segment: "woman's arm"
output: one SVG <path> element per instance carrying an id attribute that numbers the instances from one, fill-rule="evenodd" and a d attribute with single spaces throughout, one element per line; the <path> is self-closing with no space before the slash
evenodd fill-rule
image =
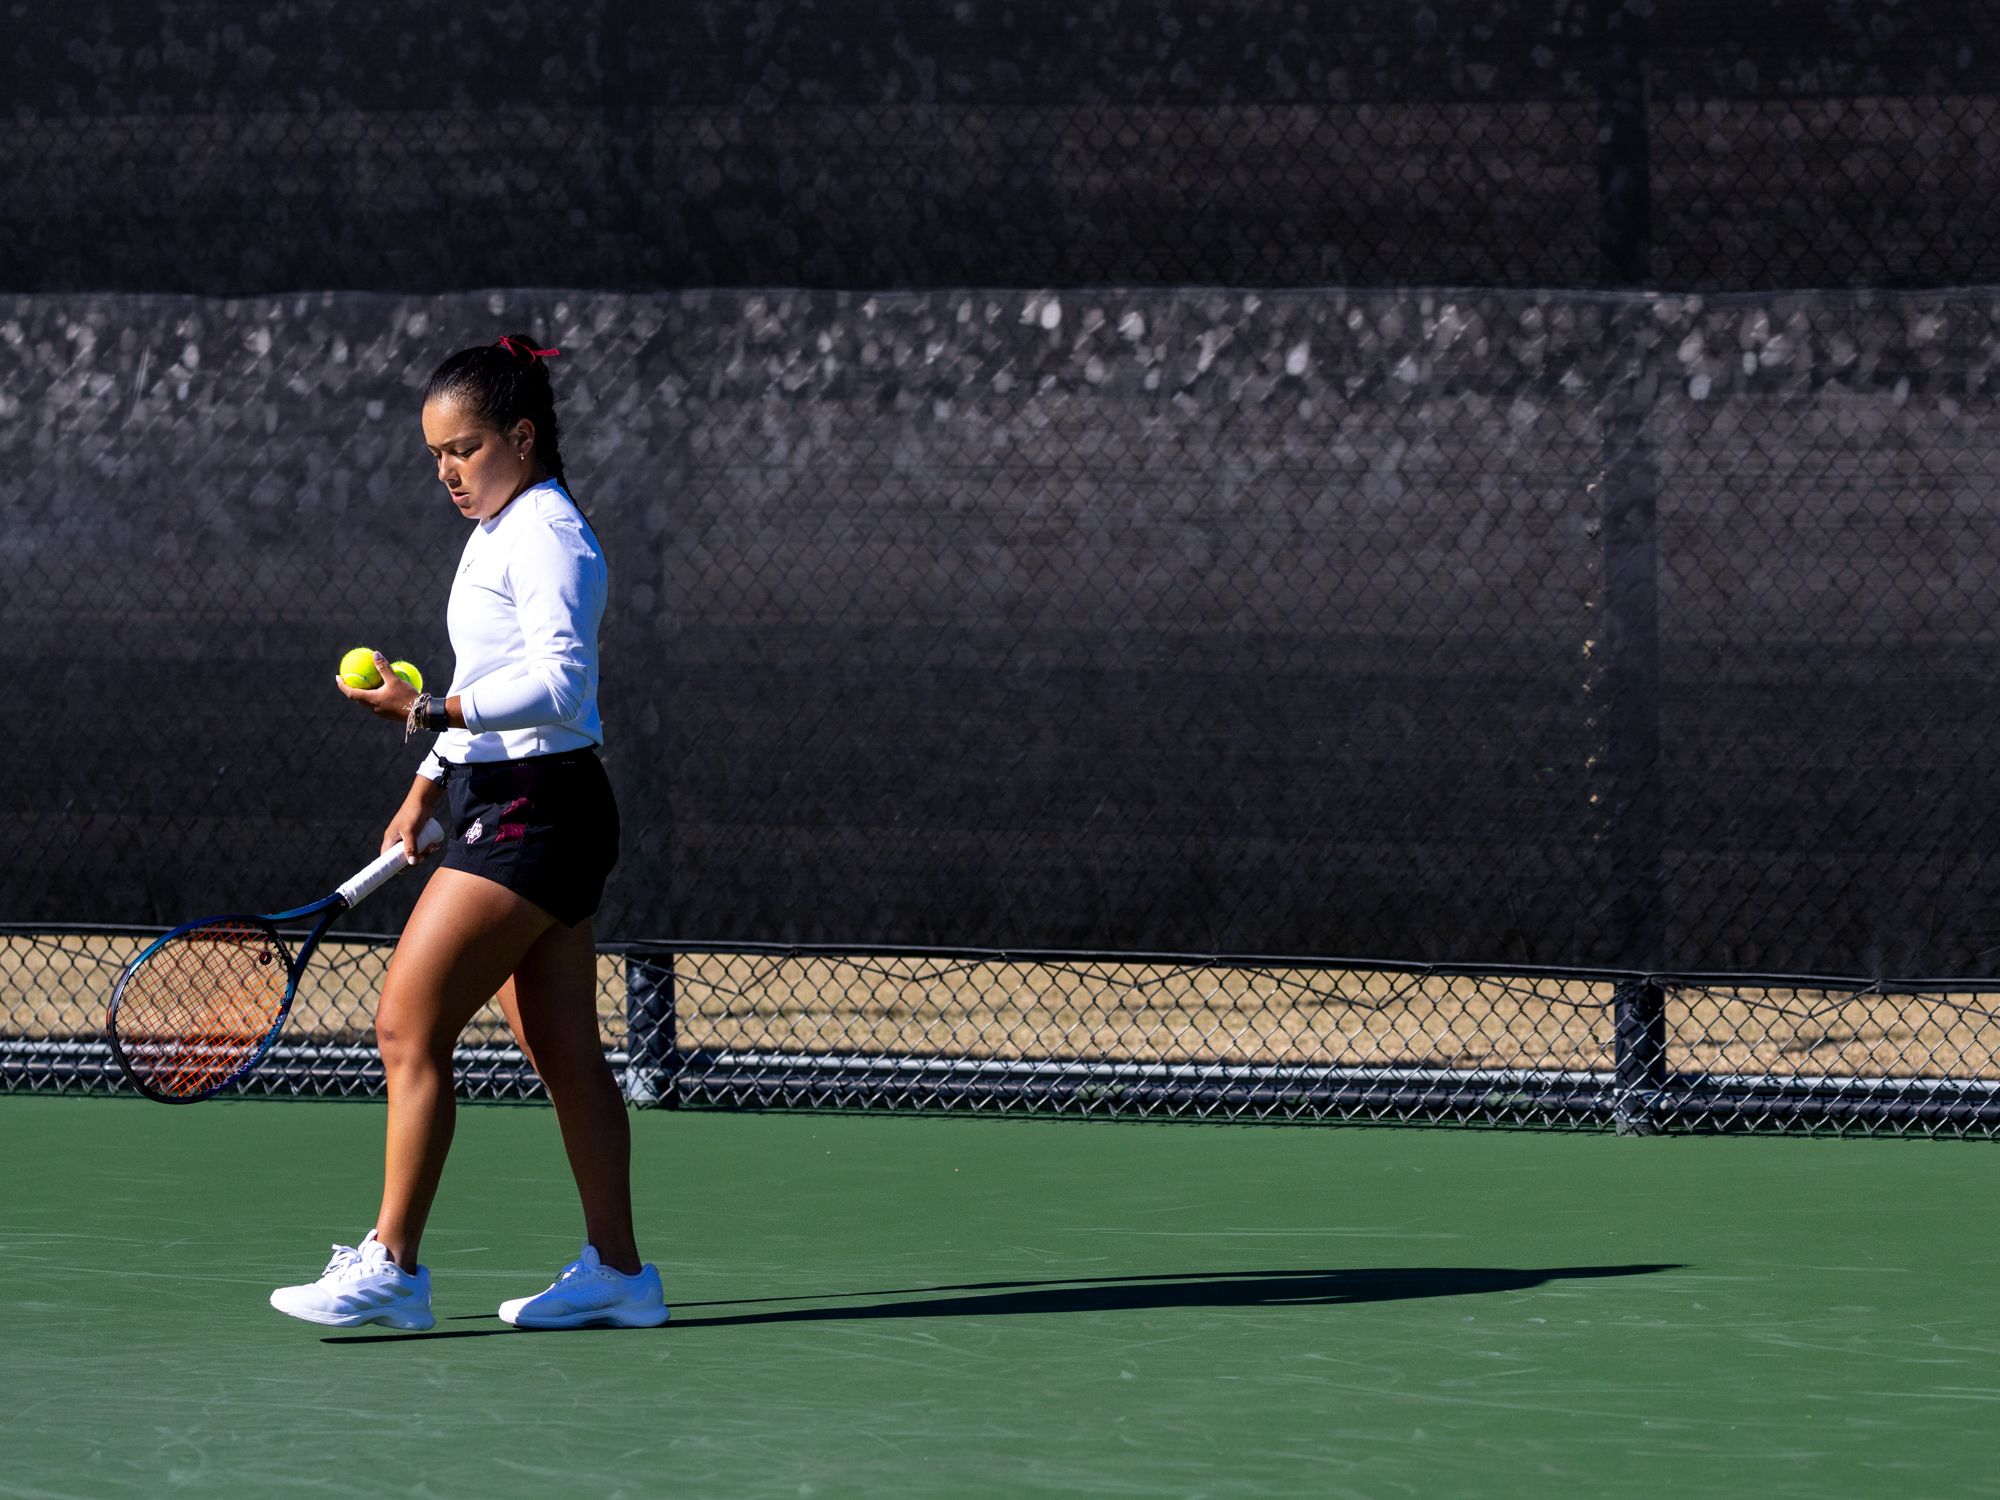
<path id="1" fill-rule="evenodd" d="M 381 686 L 371 689 L 353 688 L 337 676 L 336 685 L 345 696 L 368 706 L 376 716 L 400 723 L 406 722 L 409 708 L 419 693 L 392 670 L 390 662 L 378 651 L 374 657 L 376 668 L 382 679 Z M 466 727 L 460 696 L 452 696 L 444 701 L 451 728 Z"/>
<path id="2" fill-rule="evenodd" d="M 566 724 L 585 710 L 592 689 L 599 625 L 604 608 L 605 576 L 602 561 L 577 524 L 559 521 L 523 536 L 509 565 L 508 577 L 524 649 L 521 659 L 489 673 L 443 702 L 450 727 L 481 733 Z M 376 666 L 383 679 L 379 687 L 361 690 L 338 682 L 342 694 L 369 707 L 378 717 L 403 722 L 418 693 L 390 670 L 390 663 L 377 651 Z"/>
<path id="3" fill-rule="evenodd" d="M 415 778 L 403 803 L 384 832 L 381 848 L 385 852 L 398 842 L 402 843 L 406 860 L 411 865 L 417 864 L 421 857 L 418 844 L 419 833 L 426 821 L 430 818 L 443 790 L 439 783 L 420 775 Z"/>
<path id="4" fill-rule="evenodd" d="M 469 684 L 458 703 L 467 728 L 476 733 L 522 729 L 569 723 L 584 711 L 591 693 L 596 657 L 598 628 L 604 608 L 605 575 L 602 562 L 579 522 L 557 519 L 523 536 L 508 564 L 508 580 L 524 648 L 522 658 Z"/>

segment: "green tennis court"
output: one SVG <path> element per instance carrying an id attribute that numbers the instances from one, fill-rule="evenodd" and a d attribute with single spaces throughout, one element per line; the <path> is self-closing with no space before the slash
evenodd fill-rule
<path id="1" fill-rule="evenodd" d="M 519 1106 L 467 1109 L 425 1257 L 436 1275 L 437 1332 L 419 1336 L 321 1331 L 268 1310 L 269 1287 L 315 1274 L 331 1239 L 352 1242 L 372 1216 L 382 1120 L 378 1104 L 243 1102 L 174 1110 L 117 1100 L 0 1099 L 0 1266 L 6 1278 L 0 1495 L 832 1496 L 1989 1495 L 2000 1454 L 2000 1159 L 1989 1144 L 1864 1139 L 1658 1138 L 1429 1130 L 697 1112 L 635 1116 L 645 1250 L 662 1265 L 677 1321 L 659 1332 L 515 1333 L 491 1315 L 499 1299 L 541 1286 L 577 1245 L 573 1197 L 549 1113 Z"/>

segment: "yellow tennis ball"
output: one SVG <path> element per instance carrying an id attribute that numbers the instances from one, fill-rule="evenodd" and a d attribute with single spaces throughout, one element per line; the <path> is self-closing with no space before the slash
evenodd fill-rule
<path id="1" fill-rule="evenodd" d="M 423 674 L 415 664 L 405 660 L 399 660 L 391 663 L 391 670 L 415 690 L 422 691 L 424 684 Z"/>
<path id="2" fill-rule="evenodd" d="M 382 679 L 374 664 L 374 652 L 372 648 L 358 647 L 344 654 L 339 667 L 339 676 L 348 686 L 358 689 L 373 689 L 382 685 Z"/>

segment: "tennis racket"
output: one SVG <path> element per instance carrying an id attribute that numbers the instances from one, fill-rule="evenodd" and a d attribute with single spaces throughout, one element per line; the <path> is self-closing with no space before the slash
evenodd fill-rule
<path id="1" fill-rule="evenodd" d="M 324 899 L 293 910 L 260 916 L 220 916 L 182 925 L 151 944 L 120 974 L 109 1009 L 106 1029 L 113 1056 L 127 1079 L 141 1094 L 164 1103 L 191 1103 L 214 1095 L 241 1081 L 260 1063 L 282 1031 L 307 961 L 333 919 L 357 904 L 407 866 L 401 843 L 393 845 Z M 294 958 L 277 923 L 320 917 Z M 443 830 L 433 818 L 419 834 L 419 848 L 426 853 L 444 839 Z"/>

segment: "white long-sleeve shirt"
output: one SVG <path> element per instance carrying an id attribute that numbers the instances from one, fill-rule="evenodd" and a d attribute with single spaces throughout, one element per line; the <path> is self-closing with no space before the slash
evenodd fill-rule
<path id="1" fill-rule="evenodd" d="M 566 751 L 603 742 L 597 700 L 599 675 L 598 630 L 607 595 L 607 567 L 591 528 L 558 481 L 550 479 L 525 490 L 494 518 L 473 525 L 454 580 L 446 617 L 456 665 L 449 693 L 459 698 L 467 727 L 445 731 L 418 771 L 429 780 L 443 780 L 442 763 L 490 762 Z"/>

